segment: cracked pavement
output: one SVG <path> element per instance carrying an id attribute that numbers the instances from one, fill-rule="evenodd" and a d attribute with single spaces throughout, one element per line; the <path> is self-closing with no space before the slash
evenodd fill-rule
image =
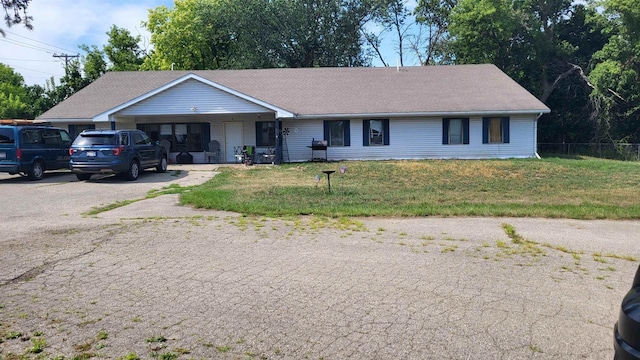
<path id="1" fill-rule="evenodd" d="M 144 196 L 147 191 L 175 183 L 186 185 L 201 183 L 215 174 L 211 169 L 172 166 L 167 174 L 145 173 L 138 182 L 126 182 L 108 177 L 81 183 L 68 173 L 48 174 L 42 182 L 30 182 L 1 174 L 0 185 L 3 201 L 0 210 L 0 358 L 119 358 L 134 353 L 140 358 L 229 359 L 612 359 L 612 334 L 621 301 L 630 285 L 639 261 L 625 258 L 640 257 L 640 222 L 493 218 L 465 218 L 353 219 L 347 222 L 313 217 L 274 219 L 177 206 L 178 195 L 164 195 L 91 216 L 80 215 L 93 207 Z M 502 223 L 511 224 L 527 241 L 516 245 L 504 232 Z M 36 339 L 46 343 L 38 351 Z"/>

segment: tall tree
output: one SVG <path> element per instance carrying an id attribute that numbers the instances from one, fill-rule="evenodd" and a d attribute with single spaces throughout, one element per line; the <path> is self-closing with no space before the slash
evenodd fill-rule
<path id="1" fill-rule="evenodd" d="M 110 63 L 109 71 L 134 71 L 139 69 L 143 62 L 145 53 L 139 46 L 141 40 L 141 36 L 132 36 L 128 29 L 120 28 L 113 24 L 109 31 L 105 34 L 109 35 L 108 42 L 104 47 L 104 51 Z"/>
<path id="2" fill-rule="evenodd" d="M 371 14 L 368 0 L 176 0 L 174 8 L 158 7 L 150 11 L 149 18 L 145 25 L 151 33 L 151 42 L 154 46 L 154 52 L 145 61 L 143 69 L 167 69 L 173 66 L 180 69 L 207 69 L 230 68 L 276 67 L 345 66 L 356 66 L 369 63 L 362 51 L 361 29 Z"/>
<path id="3" fill-rule="evenodd" d="M 22 23 L 29 29 L 33 28 L 31 23 L 32 17 L 27 14 L 27 9 L 31 0 L 0 0 L 5 14 L 4 18 L 6 26 L 9 27 Z M 5 32 L 0 28 L 0 35 L 5 36 Z"/>
<path id="4" fill-rule="evenodd" d="M 409 32 L 414 23 L 410 18 L 411 13 L 406 4 L 406 0 L 378 0 L 373 3 L 374 7 L 373 17 L 373 21 L 381 24 L 384 32 L 392 32 L 396 40 L 396 50 L 400 66 L 404 66 L 404 53 L 406 46 L 406 41 L 410 35 Z M 380 48 L 380 38 L 381 34 L 376 34 L 369 32 L 365 32 L 364 38 L 374 50 L 384 65 L 388 66 L 382 55 Z"/>
<path id="5" fill-rule="evenodd" d="M 11 67 L 0 63 L 0 118 L 21 118 L 26 108 L 25 97 L 26 99 L 26 91 L 24 85 L 24 79 L 20 74 L 15 72 Z"/>
<path id="6" fill-rule="evenodd" d="M 611 38 L 604 48 L 593 56 L 597 64 L 589 76 L 595 87 L 591 97 L 597 105 L 596 114 L 603 131 L 603 136 L 618 140 L 640 142 L 640 8 L 635 0 L 603 0 L 601 4 L 605 9 L 606 13 L 614 24 L 618 33 Z"/>
<path id="7" fill-rule="evenodd" d="M 230 32 L 224 27 L 226 19 L 222 14 L 223 9 L 222 2 L 217 0 L 176 0 L 174 8 L 169 9 L 163 5 L 149 11 L 148 20 L 143 24 L 151 32 L 151 42 L 155 48 L 149 59 L 145 59 L 143 69 L 168 69 L 174 66 L 179 69 L 214 69 L 227 67 L 230 42 Z"/>
<path id="8" fill-rule="evenodd" d="M 416 22 L 420 25 L 418 34 L 411 42 L 411 46 L 414 52 L 419 59 L 421 65 L 426 65 L 445 64 L 453 62 L 453 58 L 450 47 L 449 34 L 449 25 L 451 12 L 457 4 L 457 0 L 420 0 L 414 12 L 416 16 Z"/>

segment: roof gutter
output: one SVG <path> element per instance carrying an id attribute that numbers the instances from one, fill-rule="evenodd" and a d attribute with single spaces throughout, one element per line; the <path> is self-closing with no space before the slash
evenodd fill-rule
<path id="1" fill-rule="evenodd" d="M 456 112 L 421 112 L 399 113 L 354 113 L 332 114 L 317 114 L 307 115 L 295 114 L 294 119 L 310 119 L 345 118 L 345 119 L 358 118 L 368 118 L 373 117 L 377 118 L 384 117 L 394 118 L 403 117 L 449 117 L 477 115 L 483 116 L 486 115 L 514 115 L 537 114 L 536 121 L 543 113 L 550 113 L 549 109 L 544 110 L 538 109 L 533 110 L 493 111 L 480 111 L 466 112 L 462 111 Z"/>

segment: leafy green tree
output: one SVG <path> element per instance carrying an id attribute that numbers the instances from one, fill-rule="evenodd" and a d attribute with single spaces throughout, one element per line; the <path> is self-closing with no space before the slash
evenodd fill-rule
<path id="1" fill-rule="evenodd" d="M 602 137 L 623 141 L 640 142 L 640 8 L 635 0 L 605 0 L 601 3 L 616 29 L 616 33 L 602 49 L 594 55 L 594 59 L 597 64 L 589 76 L 594 86 L 592 97 L 596 106 L 596 111 L 595 115 L 601 125 Z"/>
<path id="2" fill-rule="evenodd" d="M 81 45 L 78 47 L 86 53 L 83 55 L 81 60 L 84 76 L 89 83 L 94 81 L 102 75 L 107 71 L 107 63 L 105 60 L 105 56 L 104 52 L 100 50 L 97 46 L 93 45 L 90 47 L 86 45 Z"/>
<path id="3" fill-rule="evenodd" d="M 154 51 L 149 58 L 144 61 L 143 69 L 169 69 L 173 66 L 179 69 L 214 69 L 227 67 L 229 50 L 231 42 L 230 33 L 225 27 L 226 18 L 222 16 L 223 8 L 222 1 L 214 0 L 176 0 L 174 8 L 169 9 L 163 5 L 149 11 L 148 21 L 143 24 L 151 32 L 151 42 L 154 47 Z"/>
<path id="4" fill-rule="evenodd" d="M 139 70 L 144 60 L 144 52 L 139 45 L 141 40 L 141 36 L 132 36 L 128 30 L 123 28 L 119 28 L 114 24 L 106 34 L 109 36 L 107 45 L 104 46 L 104 51 L 110 63 L 109 71 L 134 71 Z M 96 48 L 93 55 L 97 57 Z M 93 61 L 97 64 L 97 58 Z M 87 70 L 85 64 L 85 72 Z"/>
<path id="5" fill-rule="evenodd" d="M 26 91 L 24 85 L 24 79 L 20 74 L 15 72 L 12 68 L 4 64 L 0 64 L 0 118 L 22 118 L 26 109 L 26 105 L 24 101 L 26 97 Z"/>
<path id="6" fill-rule="evenodd" d="M 180 69 L 254 68 L 271 67 L 354 66 L 369 64 L 362 50 L 363 40 L 359 32 L 372 14 L 368 1 L 350 0 L 177 0 L 173 9 L 161 6 L 151 10 L 145 26 L 151 33 L 151 42 L 155 48 L 143 65 L 143 69 L 167 69 L 173 66 Z"/>

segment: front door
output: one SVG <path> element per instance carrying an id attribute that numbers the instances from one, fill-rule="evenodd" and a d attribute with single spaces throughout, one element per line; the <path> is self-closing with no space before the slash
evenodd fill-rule
<path id="1" fill-rule="evenodd" d="M 231 163 L 236 162 L 235 153 L 235 149 L 239 147 L 240 148 L 244 145 L 243 132 L 243 123 L 239 122 L 225 122 L 224 124 L 225 146 L 224 144 L 225 152 L 225 158 L 226 162 Z"/>

